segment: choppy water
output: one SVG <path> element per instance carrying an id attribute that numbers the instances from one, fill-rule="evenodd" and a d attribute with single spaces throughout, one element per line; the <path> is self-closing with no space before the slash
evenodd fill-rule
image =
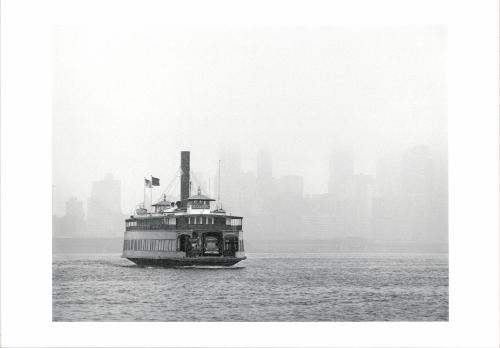
<path id="1" fill-rule="evenodd" d="M 116 254 L 68 255 L 53 255 L 53 321 L 444 321 L 448 320 L 448 256 L 444 254 L 426 254 L 336 253 L 332 254 L 248 254 L 248 259 L 230 268 L 194 268 L 180 269 L 140 268 Z"/>

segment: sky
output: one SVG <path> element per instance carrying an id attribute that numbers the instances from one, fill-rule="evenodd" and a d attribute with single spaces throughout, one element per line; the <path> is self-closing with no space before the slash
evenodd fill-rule
<path id="1" fill-rule="evenodd" d="M 373 174 L 376 160 L 385 155 L 399 153 L 409 146 L 427 144 L 436 153 L 446 154 L 447 139 L 446 90 L 446 30 L 441 26 L 417 27 L 302 27 L 182 28 L 140 32 L 118 28 L 114 29 L 71 27 L 58 27 L 54 30 L 53 139 L 53 206 L 55 215 L 64 215 L 64 201 L 73 196 L 85 201 L 90 195 L 91 183 L 111 173 L 122 182 L 122 211 L 130 211 L 143 198 L 143 178 L 154 174 L 164 186 L 171 180 L 179 166 L 180 150 L 191 150 L 191 169 L 212 176 L 222 151 L 240 152 L 242 169 L 255 172 L 258 149 L 267 148 L 273 153 L 273 176 L 293 174 L 304 176 L 304 193 L 321 193 L 327 190 L 329 156 L 338 150 L 354 153 L 356 172 Z"/>

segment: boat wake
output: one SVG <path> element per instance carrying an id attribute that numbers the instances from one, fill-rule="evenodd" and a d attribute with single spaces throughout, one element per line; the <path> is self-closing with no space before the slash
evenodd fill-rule
<path id="1" fill-rule="evenodd" d="M 181 266 L 175 267 L 173 268 L 180 269 L 197 269 L 216 270 L 224 269 L 227 270 L 234 270 L 243 269 L 246 267 L 242 266 L 203 266 L 199 265 L 201 266 Z"/>

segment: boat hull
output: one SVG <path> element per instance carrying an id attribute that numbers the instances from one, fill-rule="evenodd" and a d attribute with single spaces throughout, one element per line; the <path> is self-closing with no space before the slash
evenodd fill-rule
<path id="1" fill-rule="evenodd" d="M 240 257 L 209 257 L 194 257 L 172 258 L 159 258 L 155 259 L 151 258 L 135 258 L 127 257 L 127 259 L 133 262 L 139 266 L 164 267 L 174 267 L 197 266 L 231 266 L 247 258 L 246 256 Z"/>

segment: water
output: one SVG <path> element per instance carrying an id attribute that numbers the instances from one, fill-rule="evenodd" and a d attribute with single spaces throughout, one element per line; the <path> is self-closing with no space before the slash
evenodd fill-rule
<path id="1" fill-rule="evenodd" d="M 428 254 L 334 253 L 329 254 L 248 254 L 248 259 L 230 268 L 188 268 L 180 269 L 140 268 L 117 254 L 53 255 L 53 321 L 448 321 L 448 254 Z"/>

